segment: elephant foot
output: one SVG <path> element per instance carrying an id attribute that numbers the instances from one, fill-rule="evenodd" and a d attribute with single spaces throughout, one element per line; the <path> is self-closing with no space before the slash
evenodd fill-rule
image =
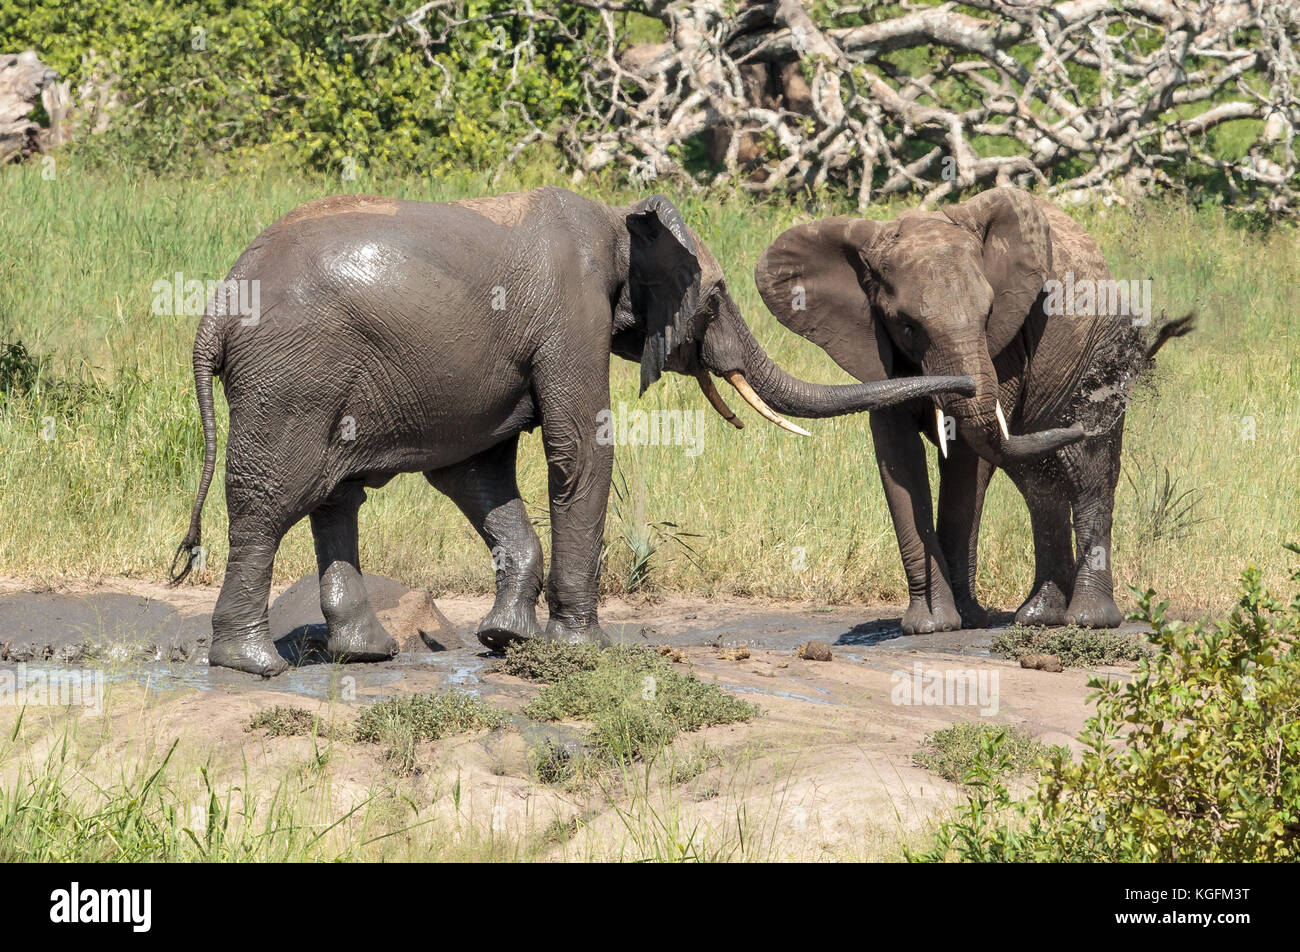
<path id="1" fill-rule="evenodd" d="M 1022 605 L 1016 613 L 1014 620 L 1016 624 L 1037 627 L 1057 627 L 1066 623 L 1066 600 L 1063 592 L 1055 583 L 1047 582 L 1038 588 Z"/>
<path id="2" fill-rule="evenodd" d="M 1107 595 L 1078 593 L 1071 601 L 1065 616 L 1066 623 L 1086 628 L 1118 628 L 1123 620 L 1123 616 L 1112 597 Z"/>
<path id="3" fill-rule="evenodd" d="M 924 599 L 913 598 L 903 616 L 900 627 L 904 635 L 924 634 L 940 631 L 958 630 L 962 628 L 962 617 L 951 600 L 945 603 L 933 598 L 928 604 Z"/>
<path id="4" fill-rule="evenodd" d="M 281 674 L 290 667 L 279 653 L 265 626 L 255 626 L 242 631 L 230 634 L 214 635 L 208 654 L 209 665 L 228 668 L 268 678 Z"/>
<path id="5" fill-rule="evenodd" d="M 965 629 L 980 629 L 987 628 L 989 624 L 989 612 L 973 598 L 959 597 L 955 599 L 956 605 L 961 621 L 961 627 Z"/>
<path id="6" fill-rule="evenodd" d="M 329 634 L 326 649 L 327 654 L 332 658 L 345 662 L 373 662 L 389 660 L 399 652 L 398 642 L 379 622 L 372 612 L 365 611 L 357 618 L 346 621 L 331 619 L 327 622 Z"/>
<path id="7" fill-rule="evenodd" d="M 544 634 L 536 618 L 535 606 L 529 604 L 514 604 L 502 606 L 496 604 L 478 626 L 477 635 L 481 643 L 490 650 L 503 653 L 511 642 L 536 638 Z"/>
<path id="8" fill-rule="evenodd" d="M 607 647 L 613 643 L 596 621 L 586 624 L 574 623 L 552 617 L 549 621 L 543 637 L 548 641 L 570 644 L 589 643 Z"/>

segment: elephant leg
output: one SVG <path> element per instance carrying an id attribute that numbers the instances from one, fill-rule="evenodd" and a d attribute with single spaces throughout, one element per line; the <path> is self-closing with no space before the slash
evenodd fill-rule
<path id="1" fill-rule="evenodd" d="M 339 485 L 324 502 L 309 514 L 318 566 L 321 609 L 328 628 L 327 652 L 330 656 L 349 663 L 387 660 L 398 653 L 399 647 L 395 638 L 385 630 L 375 615 L 365 588 L 359 563 L 358 512 L 367 495 L 360 481 L 349 481 Z"/>
<path id="2" fill-rule="evenodd" d="M 1074 561 L 1071 543 L 1070 504 L 1052 461 L 1039 461 L 1022 467 L 1009 468 L 1007 472 L 1025 499 L 1030 517 L 1034 544 L 1035 576 L 1030 595 L 1015 613 L 1016 624 L 1035 626 L 1058 626 L 1065 623 L 1066 610 L 1074 572 Z"/>
<path id="3" fill-rule="evenodd" d="M 1077 552 L 1077 561 L 1072 592 L 1065 618 L 1068 623 L 1090 628 L 1116 628 L 1123 622 L 1123 615 L 1113 599 L 1112 526 L 1114 495 L 1118 480 L 1122 423 L 1104 439 L 1089 441 L 1067 456 L 1067 476 L 1069 483 Z"/>
<path id="4" fill-rule="evenodd" d="M 209 652 L 209 664 L 268 677 L 287 671 L 288 665 L 278 652 L 270 635 L 268 606 L 274 559 L 280 541 L 288 527 L 278 520 L 253 511 L 240 503 L 239 492 L 228 485 L 227 496 L 230 511 L 229 552 L 224 579 L 212 617 L 213 636 Z"/>
<path id="5" fill-rule="evenodd" d="M 979 529 L 986 490 L 994 470 L 993 464 L 979 456 L 972 448 L 961 442 L 954 442 L 949 448 L 948 458 L 940 460 L 939 511 L 937 521 L 937 535 L 947 568 L 955 603 L 965 628 L 982 628 L 988 625 L 988 613 L 979 603 L 975 594 Z"/>
<path id="6" fill-rule="evenodd" d="M 451 499 L 468 519 L 490 550 L 495 570 L 496 598 L 491 610 L 478 626 L 477 637 L 489 649 L 501 651 L 512 641 L 537 637 L 541 632 L 536 615 L 536 603 L 542 587 L 543 566 L 541 545 L 527 515 L 516 481 L 516 465 L 518 440 L 516 436 L 460 464 L 424 474 L 431 484 Z"/>
<path id="7" fill-rule="evenodd" d="M 929 480 L 923 444 L 914 417 L 904 412 L 874 411 L 869 416 L 880 476 L 893 522 L 909 588 L 909 603 L 900 626 L 906 635 L 960 629 L 962 623 L 949 582 L 944 559 L 934 526 Z"/>
<path id="8" fill-rule="evenodd" d="M 613 445 L 597 439 L 597 413 L 609 406 L 608 353 L 601 353 L 598 360 L 539 360 L 535 389 L 539 404 L 543 442 L 547 461 L 552 541 L 551 565 L 546 584 L 549 619 L 544 638 L 555 641 L 609 643 L 597 618 L 597 589 L 605 520 L 612 474 Z"/>

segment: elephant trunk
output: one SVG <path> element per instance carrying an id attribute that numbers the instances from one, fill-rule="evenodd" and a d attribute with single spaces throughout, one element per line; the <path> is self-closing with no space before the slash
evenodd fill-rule
<path id="1" fill-rule="evenodd" d="M 879 409 L 919 398 L 950 393 L 969 395 L 976 393 L 974 381 L 964 376 L 922 377 L 843 385 L 815 384 L 790 375 L 773 361 L 750 332 L 734 304 L 726 301 L 706 333 L 700 355 L 707 369 L 725 378 L 750 405 L 771 422 L 797 433 L 808 435 L 805 431 L 781 419 L 781 414 L 802 418 L 822 418 Z M 705 394 L 725 418 L 730 413 L 717 395 L 706 372 L 700 378 Z"/>
<path id="2" fill-rule="evenodd" d="M 970 396 L 950 396 L 940 399 L 940 407 L 955 419 L 959 436 L 982 457 L 998 466 L 1036 458 L 1083 439 L 1086 434 L 1080 425 L 1016 435 L 1010 433 L 1006 412 L 999 402 L 997 375 L 982 335 L 972 335 L 968 340 L 952 348 L 941 348 L 945 352 L 958 354 L 954 362 L 940 364 L 946 370 L 949 366 L 975 380 L 975 393 Z M 931 361 L 925 360 L 922 365 L 925 372 L 931 373 Z"/>

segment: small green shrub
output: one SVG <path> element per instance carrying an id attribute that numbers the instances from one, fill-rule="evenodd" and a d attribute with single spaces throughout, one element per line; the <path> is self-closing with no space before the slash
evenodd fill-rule
<path id="1" fill-rule="evenodd" d="M 319 717 L 304 709 L 290 706 L 278 705 L 258 712 L 251 718 L 245 729 L 250 732 L 260 730 L 264 731 L 268 736 L 326 736 L 329 730 Z"/>
<path id="2" fill-rule="evenodd" d="M 419 694 L 388 699 L 365 708 L 358 717 L 355 728 L 355 737 L 359 741 L 386 745 L 385 755 L 399 773 L 413 773 L 417 765 L 416 750 L 420 742 L 437 740 L 455 734 L 494 729 L 504 723 L 505 712 L 466 692 L 452 691 L 438 694 Z"/>
<path id="3" fill-rule="evenodd" d="M 1065 667 L 1092 667 L 1123 662 L 1134 662 L 1152 653 L 1154 649 L 1141 635 L 1113 630 L 1084 628 L 1073 625 L 1057 628 L 1026 626 L 1017 624 L 995 635 L 991 647 L 992 653 L 1016 660 L 1027 654 L 1051 654 L 1057 656 Z"/>
<path id="4" fill-rule="evenodd" d="M 524 715 L 542 721 L 577 719 L 590 721 L 593 727 L 586 741 L 590 757 L 601 764 L 623 764 L 651 759 L 679 734 L 707 726 L 748 721 L 759 709 L 713 685 L 676 671 L 671 663 L 649 648 L 617 646 L 592 650 L 588 645 L 542 645 L 531 643 L 511 648 L 507 655 L 507 670 L 549 682 L 525 708 Z"/>
<path id="5" fill-rule="evenodd" d="M 931 733 L 925 739 L 921 750 L 912 757 L 916 765 L 954 783 L 965 783 L 977 762 L 983 745 L 988 737 L 999 738 L 1000 749 L 1006 756 L 999 776 L 1021 775 L 1050 753 L 1050 749 L 1019 728 L 973 722 L 958 722 L 949 727 Z"/>
<path id="6" fill-rule="evenodd" d="M 600 661 L 602 649 L 594 644 L 582 644 L 570 645 L 538 639 L 513 641 L 506 648 L 503 659 L 496 662 L 492 670 L 533 682 L 544 683 L 556 681 L 571 674 L 594 669 Z"/>
<path id="7" fill-rule="evenodd" d="M 1240 577 L 1238 604 L 1227 620 L 1186 625 L 1166 618 L 1168 602 L 1154 603 L 1154 592 L 1133 590 L 1140 604 L 1131 617 L 1151 625 L 1156 652 L 1141 661 L 1132 681 L 1092 678 L 1096 710 L 1079 738 L 1086 748 L 1078 761 L 1057 747 L 1041 775 L 1035 796 L 1025 801 L 1014 801 L 1000 777 L 1009 755 L 997 738 L 985 737 L 968 781 L 974 788 L 959 818 L 942 826 L 930 851 L 908 857 L 917 860 L 1264 862 L 1300 859 L 1300 642 L 1300 594 L 1285 605 L 1264 589 L 1258 569 L 1251 565 Z"/>

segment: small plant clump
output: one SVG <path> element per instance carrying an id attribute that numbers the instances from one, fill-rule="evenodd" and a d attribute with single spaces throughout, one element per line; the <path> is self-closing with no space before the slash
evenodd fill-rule
<path id="1" fill-rule="evenodd" d="M 357 719 L 355 730 L 355 740 L 386 745 L 385 756 L 399 774 L 411 774 L 418 771 L 417 747 L 420 742 L 438 740 L 454 734 L 495 729 L 504 722 L 505 712 L 466 692 L 453 691 L 439 694 L 419 694 L 388 699 L 365 708 Z"/>
<path id="2" fill-rule="evenodd" d="M 1070 625 L 1060 628 L 1035 627 L 1016 624 L 994 636 L 991 647 L 992 653 L 1018 661 L 1025 655 L 1052 655 L 1057 657 L 1065 667 L 1091 667 L 1127 662 L 1136 662 L 1152 653 L 1155 649 L 1138 634 L 1113 630 L 1091 629 Z"/>
<path id="3" fill-rule="evenodd" d="M 924 740 L 922 749 L 912 758 L 916 765 L 954 783 L 968 783 L 983 746 L 989 739 L 997 739 L 1001 749 L 1006 755 L 1000 765 L 999 776 L 1014 776 L 1024 774 L 1038 761 L 1050 754 L 1050 749 L 1019 728 L 972 722 L 958 722 L 949 727 L 931 733 Z"/>
<path id="4" fill-rule="evenodd" d="M 532 641 L 511 646 L 498 670 L 546 683 L 544 689 L 524 708 L 525 715 L 539 721 L 588 720 L 594 725 L 587 739 L 588 757 L 603 765 L 624 764 L 652 759 L 679 734 L 712 725 L 748 721 L 759 709 L 714 685 L 675 670 L 670 659 L 649 648 L 618 646 L 597 649 L 587 645 L 566 645 Z M 581 757 L 556 757 L 554 751 L 541 751 L 535 766 L 539 775 L 553 775 L 557 781 L 569 781 L 589 765 L 576 763 Z"/>
<path id="5" fill-rule="evenodd" d="M 244 729 L 251 732 L 260 730 L 273 737 L 290 736 L 327 736 L 330 732 L 321 718 L 302 708 L 279 705 L 255 713 Z"/>

